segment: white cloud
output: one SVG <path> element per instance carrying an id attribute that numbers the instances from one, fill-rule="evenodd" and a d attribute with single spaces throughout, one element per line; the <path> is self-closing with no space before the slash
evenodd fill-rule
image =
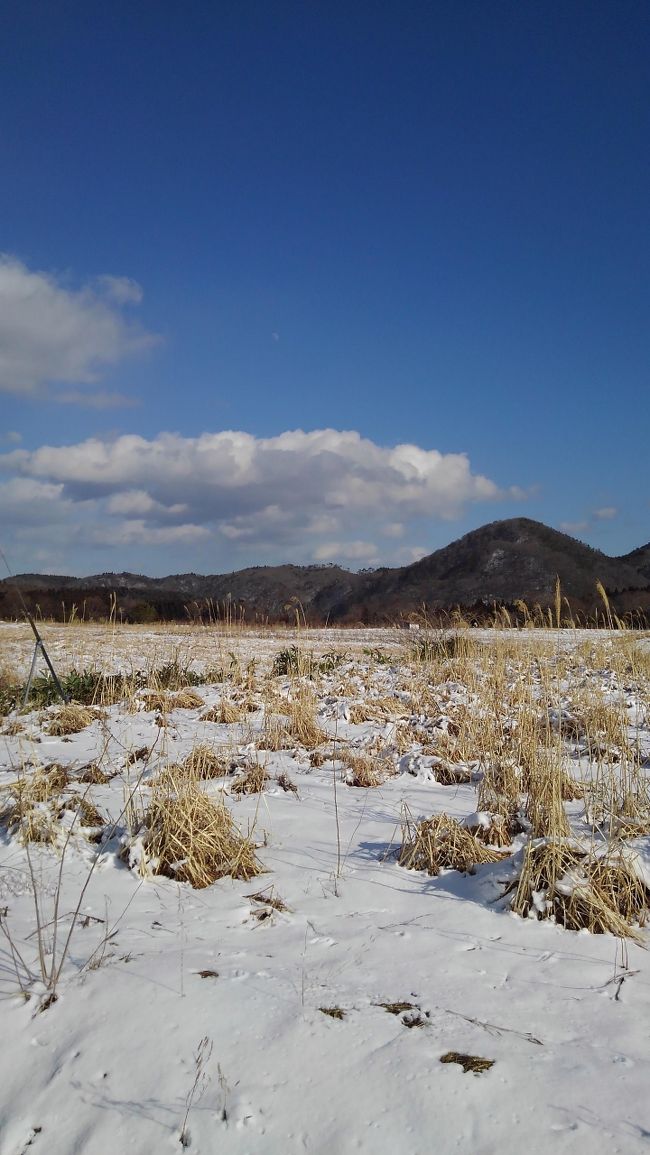
<path id="1" fill-rule="evenodd" d="M 618 509 L 614 507 L 603 507 L 593 512 L 593 517 L 598 520 L 610 520 L 616 517 L 618 513 Z"/>
<path id="2" fill-rule="evenodd" d="M 395 564 L 405 565 L 409 565 L 420 560 L 424 557 L 433 552 L 432 547 L 427 548 L 423 546 L 405 546 L 400 549 L 395 559 Z"/>
<path id="3" fill-rule="evenodd" d="M 412 445 L 381 446 L 353 431 L 327 429 L 308 432 L 296 430 L 265 439 L 236 431 L 205 433 L 193 439 L 166 432 L 151 439 L 127 434 L 111 440 L 90 439 L 67 446 L 43 446 L 34 450 L 15 448 L 0 455 L 0 467 L 18 484 L 48 486 L 60 520 L 68 520 L 67 537 L 76 545 L 157 546 L 211 541 L 217 549 L 215 567 L 224 570 L 234 550 L 243 564 L 261 564 L 271 556 L 280 560 L 347 560 L 370 565 L 387 558 L 372 540 L 404 537 L 411 522 L 453 521 L 472 503 L 518 497 L 518 489 L 501 489 L 493 480 L 474 473 L 465 454 L 446 454 Z M 410 560 L 418 552 L 405 548 Z M 0 486 L 0 521 L 2 517 L 2 494 Z M 193 568 L 185 558 L 183 568 Z"/>
<path id="4" fill-rule="evenodd" d="M 158 514 L 173 516 L 184 515 L 189 507 L 183 503 L 177 503 L 171 506 L 166 506 L 156 501 L 144 490 L 129 490 L 112 495 L 107 501 L 106 506 L 108 513 L 130 516 Z"/>
<path id="5" fill-rule="evenodd" d="M 369 564 L 378 562 L 377 548 L 374 543 L 361 540 L 345 542 L 331 542 L 323 543 L 314 550 L 313 556 L 315 561 L 332 561 L 343 560 L 364 561 Z"/>
<path id="6" fill-rule="evenodd" d="M 561 531 L 571 535 L 577 533 L 582 532 L 589 528 L 589 523 L 586 519 L 581 521 L 564 521 L 560 522 L 559 527 Z"/>
<path id="7" fill-rule="evenodd" d="M 132 304 L 140 304 L 143 298 L 143 291 L 139 283 L 130 278 L 107 275 L 102 275 L 95 279 L 99 288 L 104 290 L 107 297 L 119 305 Z"/>
<path id="8" fill-rule="evenodd" d="M 0 391 L 29 395 L 38 393 L 50 384 L 59 383 L 91 386 L 98 381 L 101 371 L 126 357 L 146 350 L 156 343 L 157 338 L 140 327 L 125 320 L 120 311 L 120 305 L 137 302 L 141 296 L 140 287 L 124 278 L 103 278 L 104 294 L 90 284 L 76 290 L 68 288 L 53 275 L 40 271 L 32 272 L 19 260 L 8 255 L 0 255 Z"/>
<path id="9" fill-rule="evenodd" d="M 125 545 L 154 545 L 187 544 L 196 542 L 210 536 L 210 531 L 205 527 L 189 523 L 175 526 L 162 527 L 149 525 L 144 519 L 130 519 L 117 524 L 98 527 L 92 532 L 92 540 L 95 544 L 116 546 Z"/>
<path id="10" fill-rule="evenodd" d="M 0 484 L 0 523 L 6 527 L 12 526 L 19 527 L 59 524 L 74 517 L 74 503 L 63 496 L 63 484 L 46 482 L 30 478 L 13 477 Z"/>
<path id="11" fill-rule="evenodd" d="M 135 435 L 125 435 L 108 442 L 93 438 L 68 447 L 42 447 L 32 452 L 18 450 L 0 457 L 0 463 L 23 474 L 61 482 L 87 495 L 131 488 L 144 489 L 166 505 L 178 499 L 206 508 L 216 517 L 240 516 L 277 507 L 286 512 L 297 508 L 310 513 L 380 513 L 403 512 L 404 516 L 427 516 L 452 520 L 471 502 L 521 496 L 517 489 L 504 490 L 485 476 L 473 474 L 466 454 L 444 454 L 407 444 L 384 448 L 354 432 L 325 429 L 307 433 L 297 429 L 265 440 L 236 431 L 203 434 L 194 439 L 164 432 L 151 440 Z"/>

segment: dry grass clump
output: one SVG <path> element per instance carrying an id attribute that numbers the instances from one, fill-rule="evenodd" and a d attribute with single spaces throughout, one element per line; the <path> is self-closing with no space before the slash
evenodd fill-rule
<path id="1" fill-rule="evenodd" d="M 399 754 L 403 754 L 412 752 L 414 743 L 414 736 L 413 731 L 409 725 L 399 720 L 396 724 L 393 732 L 391 736 L 391 743 L 394 748 Z"/>
<path id="2" fill-rule="evenodd" d="M 66 811 L 75 813 L 79 826 L 97 829 L 105 826 L 105 820 L 91 801 L 84 795 L 75 794 L 65 799 L 61 797 L 69 782 L 68 772 L 56 763 L 48 767 L 40 768 L 30 775 L 24 774 L 11 785 L 6 792 L 4 804 L 0 810 L 0 822 L 10 834 L 18 834 L 23 843 L 34 842 L 56 844 L 61 834 L 61 823 Z"/>
<path id="3" fill-rule="evenodd" d="M 468 783 L 472 781 L 472 771 L 466 766 L 451 763 L 441 758 L 434 756 L 432 767 L 436 783 L 440 785 L 450 786 Z"/>
<path id="4" fill-rule="evenodd" d="M 22 695 L 22 683 L 13 669 L 9 669 L 5 666 L 0 666 L 0 717 L 4 716 L 19 706 Z"/>
<path id="5" fill-rule="evenodd" d="M 292 745 L 292 741 L 291 736 L 288 732 L 284 719 L 280 717 L 266 715 L 264 727 L 259 739 L 259 745 L 264 749 L 271 752 L 275 752 L 286 749 Z"/>
<path id="6" fill-rule="evenodd" d="M 25 731 L 25 725 L 18 719 L 14 719 L 6 724 L 4 728 L 0 732 L 5 736 L 15 736 Z"/>
<path id="7" fill-rule="evenodd" d="M 310 695 L 302 694 L 291 702 L 282 701 L 282 708 L 285 713 L 279 716 L 266 713 L 264 729 L 260 738 L 260 745 L 270 751 L 282 750 L 294 745 L 299 745 L 308 750 L 313 750 L 328 740 L 327 736 L 317 723 L 315 713 L 315 699 Z"/>
<path id="8" fill-rule="evenodd" d="M 60 708 L 53 714 L 47 728 L 47 733 L 53 736 L 64 736 L 82 731 L 100 716 L 101 712 L 95 709 L 74 703 L 70 703 Z"/>
<path id="9" fill-rule="evenodd" d="M 631 839 L 650 835 L 650 820 L 618 818 L 614 820 L 612 833 L 619 839 Z"/>
<path id="10" fill-rule="evenodd" d="M 581 796 L 582 792 L 579 786 L 566 772 L 561 765 L 558 753 L 552 750 L 540 750 L 536 764 L 526 774 L 524 784 L 528 791 L 526 812 L 531 824 L 531 833 L 534 838 L 548 837 L 565 838 L 569 836 L 570 829 L 564 806 L 565 800 L 571 800 Z"/>
<path id="11" fill-rule="evenodd" d="M 181 769 L 187 775 L 203 780 L 227 776 L 230 770 L 230 763 L 206 744 L 197 744 L 182 763 Z"/>
<path id="12" fill-rule="evenodd" d="M 262 766 L 257 763 L 245 770 L 244 774 L 234 779 L 230 788 L 230 793 L 234 795 L 239 796 L 261 793 L 268 780 L 268 776 Z"/>
<path id="13" fill-rule="evenodd" d="M 106 784 L 120 772 L 117 770 L 112 774 L 108 774 L 95 762 L 90 762 L 81 768 L 76 777 L 77 781 L 85 784 L 102 785 Z"/>
<path id="14" fill-rule="evenodd" d="M 79 795 L 75 794 L 63 801 L 59 816 L 60 818 L 65 810 L 69 811 L 77 815 L 78 823 L 81 827 L 94 829 L 103 828 L 105 824 L 105 820 L 101 813 L 91 800 L 84 795 Z"/>
<path id="15" fill-rule="evenodd" d="M 315 711 L 316 705 L 315 700 L 311 695 L 301 694 L 289 704 L 289 719 L 286 729 L 290 737 L 306 749 L 314 749 L 327 740 L 327 736 L 317 723 Z"/>
<path id="16" fill-rule="evenodd" d="M 494 1065 L 495 1060 L 487 1059 L 482 1057 L 460 1052 L 450 1051 L 440 1056 L 440 1062 L 447 1064 L 453 1063 L 462 1066 L 464 1073 L 470 1073 L 479 1074 L 492 1068 Z"/>
<path id="17" fill-rule="evenodd" d="M 552 918 L 567 929 L 576 930 L 586 929 L 593 933 L 609 933 L 619 937 L 630 937 L 640 941 L 641 937 L 633 924 L 643 926 L 647 919 L 650 894 L 622 855 L 611 852 L 601 857 L 596 857 L 578 846 L 561 840 L 529 844 L 525 851 L 522 868 L 512 904 L 513 911 L 523 917 Z"/>
<path id="18" fill-rule="evenodd" d="M 242 718 L 242 708 L 230 700 L 224 699 L 215 706 L 209 709 L 199 717 L 201 721 L 222 724 L 230 724 L 239 722 Z"/>
<path id="19" fill-rule="evenodd" d="M 380 786 L 385 780 L 385 776 L 382 772 L 376 760 L 367 754 L 353 755 L 346 754 L 344 758 L 347 768 L 344 774 L 344 779 L 347 785 L 360 788 L 371 788 Z"/>
<path id="20" fill-rule="evenodd" d="M 293 793 L 297 799 L 299 795 L 298 788 L 286 772 L 282 771 L 276 776 L 276 781 L 283 791 Z"/>
<path id="21" fill-rule="evenodd" d="M 405 717 L 408 712 L 403 701 L 392 696 L 385 696 L 351 704 L 349 708 L 349 722 L 353 724 L 363 723 L 369 721 L 379 721 L 394 720 L 400 717 Z"/>
<path id="22" fill-rule="evenodd" d="M 501 816 L 511 828 L 515 822 L 520 806 L 522 785 L 516 765 L 509 759 L 499 759 L 487 764 L 479 786 L 478 797 L 478 810 Z"/>
<path id="23" fill-rule="evenodd" d="M 57 841 L 59 831 L 51 805 L 44 803 L 40 803 L 31 807 L 27 808 L 20 804 L 9 805 L 0 812 L 0 824 L 12 835 L 17 835 L 23 844 L 32 843 L 43 843 L 54 845 Z"/>
<path id="24" fill-rule="evenodd" d="M 243 836 L 234 824 L 231 814 L 224 804 L 212 801 L 196 783 L 186 780 L 178 783 L 178 790 L 174 793 L 163 790 L 155 791 L 145 818 L 146 833 L 145 848 L 148 866 L 155 872 L 188 884 L 197 889 L 208 887 L 217 879 L 226 876 L 248 880 L 262 873 L 262 868 L 255 855 L 251 838 Z"/>
<path id="25" fill-rule="evenodd" d="M 57 798 L 68 785 L 70 778 L 68 770 L 56 762 L 42 767 L 37 767 L 31 774 L 25 770 L 15 782 L 10 785 L 9 792 L 20 803 L 27 808 L 42 802 L 48 802 Z"/>
<path id="26" fill-rule="evenodd" d="M 503 814 L 482 812 L 479 815 L 479 822 L 466 823 L 466 827 L 475 838 L 485 845 L 500 848 L 511 845 L 513 836 L 519 829 L 518 824 L 513 825 Z"/>
<path id="27" fill-rule="evenodd" d="M 628 746 L 628 739 L 627 735 L 628 723 L 624 708 L 610 701 L 591 687 L 584 696 L 576 696 L 573 701 L 571 713 L 563 714 L 558 724 L 561 733 L 568 738 L 585 742 L 588 746 L 626 750 Z"/>
<path id="28" fill-rule="evenodd" d="M 614 768 L 602 768 L 594 780 L 585 789 L 585 811 L 593 827 L 616 837 L 636 837 L 650 832 L 650 781 L 642 769 L 635 764 L 623 763 Z"/>
<path id="29" fill-rule="evenodd" d="M 200 708 L 205 705 L 204 699 L 195 691 L 191 689 L 184 689 L 174 693 L 169 693 L 162 691 L 148 691 L 143 694 L 146 710 L 157 711 L 163 714 L 176 709 L 191 709 Z"/>
<path id="30" fill-rule="evenodd" d="M 402 844 L 398 860 L 404 868 L 424 871 L 434 876 L 444 869 L 452 869 L 472 874 L 477 864 L 498 862 L 504 856 L 500 852 L 484 845 L 456 820 L 443 813 L 417 823 L 413 822 L 408 809 L 402 827 Z"/>
<path id="31" fill-rule="evenodd" d="M 61 767 L 55 764 L 50 767 L 40 767 L 32 773 L 24 773 L 5 791 L 0 810 L 0 825 L 11 835 L 17 834 L 22 842 L 55 843 L 57 834 L 52 804 L 60 795 L 67 785 L 68 779 L 66 771 Z"/>

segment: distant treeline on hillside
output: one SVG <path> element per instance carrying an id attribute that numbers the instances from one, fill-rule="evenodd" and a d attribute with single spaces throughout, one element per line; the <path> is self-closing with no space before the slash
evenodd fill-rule
<path id="1" fill-rule="evenodd" d="M 118 620 L 135 623 L 175 621 L 268 623 L 349 624 L 381 625 L 424 615 L 433 623 L 447 623 L 453 610 L 477 625 L 492 622 L 496 615 L 515 624 L 555 621 L 594 623 L 617 617 L 632 625 L 646 626 L 646 615 L 650 615 L 650 543 L 621 558 L 612 558 L 538 522 L 522 518 L 490 523 L 409 566 L 354 573 L 334 565 L 255 567 L 220 575 L 181 574 L 158 579 L 129 573 L 107 573 L 84 578 L 26 574 L 0 582 L 0 618 L 21 618 L 25 604 L 35 617 L 59 620 Z"/>

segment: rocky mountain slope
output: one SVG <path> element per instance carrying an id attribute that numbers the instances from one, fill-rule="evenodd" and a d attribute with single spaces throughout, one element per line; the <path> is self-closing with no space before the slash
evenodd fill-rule
<path id="1" fill-rule="evenodd" d="M 157 579 L 126 573 L 106 573 L 83 578 L 27 574 L 0 582 L 0 616 L 11 617 L 21 614 L 19 589 L 33 613 L 59 617 L 71 614 L 73 605 L 78 616 L 102 617 L 110 613 L 112 598 L 118 614 L 128 620 L 242 618 L 248 622 L 290 620 L 303 613 L 310 622 L 382 622 L 421 611 L 445 610 L 457 605 L 476 609 L 496 603 L 510 605 L 519 600 L 543 606 L 553 605 L 557 576 L 574 612 L 590 613 L 600 604 L 595 583 L 602 583 L 619 612 L 650 608 L 650 544 L 615 559 L 543 524 L 525 517 L 489 523 L 409 566 L 356 574 L 335 566 L 295 566 L 255 567 L 220 575 L 180 574 Z"/>

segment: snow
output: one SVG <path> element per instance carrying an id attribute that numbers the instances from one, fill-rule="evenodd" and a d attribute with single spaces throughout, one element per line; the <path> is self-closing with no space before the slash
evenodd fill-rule
<path id="1" fill-rule="evenodd" d="M 304 749 L 261 754 L 271 779 L 263 794 L 228 798 L 231 779 L 208 781 L 207 792 L 225 797 L 239 827 L 252 829 L 266 873 L 247 883 L 224 877 L 203 891 L 139 871 L 141 843 L 130 841 L 131 867 L 120 855 L 120 834 L 98 848 L 74 828 L 64 859 L 58 933 L 60 949 L 94 860 L 54 1004 L 39 1013 L 39 986 L 33 983 L 27 1002 L 20 994 L 7 940 L 0 941 L 0 1155 L 99 1155 L 177 1151 L 245 1155 L 326 1152 L 419 1155 L 440 1152 L 520 1153 L 647 1153 L 650 1134 L 649 966 L 643 947 L 512 915 L 502 895 L 514 869 L 512 858 L 465 875 L 448 870 L 436 878 L 405 870 L 396 863 L 402 804 L 422 817 L 443 811 L 470 824 L 490 821 L 477 811 L 476 782 L 444 787 L 435 782 L 435 757 L 394 751 L 396 774 L 374 789 L 352 789 L 341 778 L 342 753 L 314 768 Z M 43 711 L 27 716 L 25 732 L 0 737 L 0 785 L 10 783 L 27 760 L 80 767 L 100 756 L 123 772 L 88 791 L 98 809 L 118 820 L 130 783 L 144 800 L 157 767 L 184 758 L 199 741 L 229 750 L 241 764 L 258 753 L 261 712 L 229 726 L 199 721 L 202 710 L 174 710 L 165 730 L 145 708 L 131 714 L 118 704 L 82 732 L 58 739 L 44 733 Z M 0 907 L 22 956 L 34 966 L 37 942 L 26 851 L 15 837 L 4 834 L 0 843 Z M 300 645 L 326 652 L 336 644 L 351 654 L 351 673 L 363 667 L 365 646 L 381 646 L 395 659 L 372 667 L 376 694 L 400 693 L 408 716 L 408 673 L 399 662 L 405 635 L 363 633 L 334 640 L 325 631 L 300 638 Z M 97 626 L 75 642 L 74 663 L 126 669 L 152 646 L 162 655 L 170 642 L 154 631 L 125 631 L 108 644 Z M 341 745 L 350 741 L 360 753 L 377 737 L 386 746 L 394 740 L 395 723 L 346 721 L 350 696 L 336 694 L 339 668 L 319 692 L 319 725 Z M 61 860 L 50 848 L 32 846 L 32 863 L 46 918 L 53 918 Z M 222 644 L 267 667 L 287 636 L 251 636 Z M 29 638 L 15 627 L 0 627 L 1 654 L 24 671 L 29 664 Z M 439 1060 L 449 1050 L 492 1059 L 495 1066 L 479 1075 Z M 650 877 L 650 839 L 638 838 L 629 852 L 646 882 Z M 49 650 L 63 668 L 71 662 L 63 631 L 56 632 Z M 444 686 L 448 702 L 473 702 L 467 687 L 452 680 Z M 154 745 L 149 763 L 123 769 L 129 751 Z M 224 685 L 196 687 L 208 707 L 221 701 Z M 214 640 L 199 638 L 196 664 L 213 659 Z M 273 779 L 286 771 L 299 793 L 285 792 Z M 279 911 L 250 896 L 280 897 L 288 909 Z M 629 718 L 645 727 L 641 700 Z M 393 1014 L 381 1003 L 411 1004 Z M 647 729 L 637 733 L 648 750 Z"/>

